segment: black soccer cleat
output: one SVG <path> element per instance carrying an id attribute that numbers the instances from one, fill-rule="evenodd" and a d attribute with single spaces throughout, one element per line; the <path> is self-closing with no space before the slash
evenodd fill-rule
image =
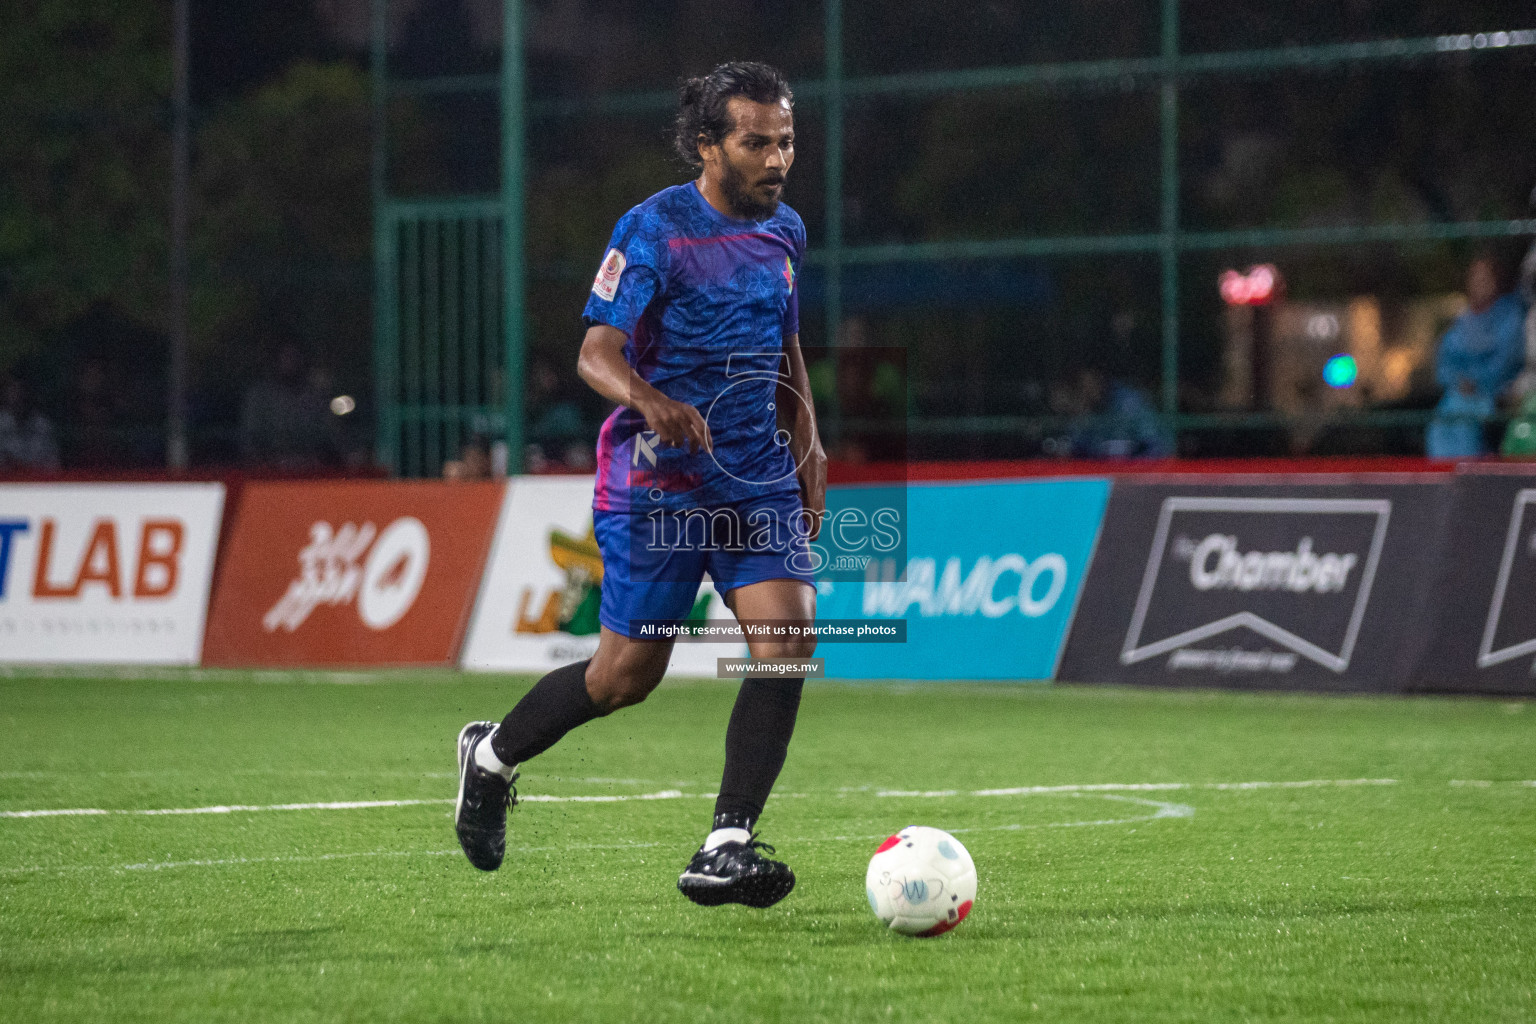
<path id="1" fill-rule="evenodd" d="M 784 863 L 763 857 L 758 851 L 775 852 L 772 846 L 758 841 L 754 833 L 749 842 L 727 842 L 708 852 L 701 847 L 677 882 L 679 890 L 697 905 L 710 906 L 737 903 L 756 908 L 768 908 L 790 894 L 796 880 L 793 871 Z"/>
<path id="2" fill-rule="evenodd" d="M 496 722 L 469 722 L 458 736 L 459 787 L 455 813 L 455 827 L 461 846 L 471 864 L 484 871 L 494 871 L 501 865 L 505 851 L 506 818 L 511 808 L 516 806 L 515 773 L 509 781 L 496 772 L 487 771 L 473 761 L 473 750 L 480 740 L 496 728 Z"/>

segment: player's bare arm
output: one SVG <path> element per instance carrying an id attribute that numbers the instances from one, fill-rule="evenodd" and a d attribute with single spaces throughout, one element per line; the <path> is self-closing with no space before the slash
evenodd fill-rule
<path id="1" fill-rule="evenodd" d="M 811 514 L 810 539 L 816 539 L 826 507 L 827 458 L 819 436 L 807 370 L 797 334 L 785 336 L 783 344 L 788 367 L 788 377 L 778 385 L 777 408 L 780 412 L 779 425 L 789 432 L 789 445 L 794 459 L 804 507 Z"/>
<path id="2" fill-rule="evenodd" d="M 599 324 L 589 328 L 582 344 L 577 367 L 579 376 L 603 397 L 641 413 L 648 425 L 667 444 L 679 446 L 687 445 L 693 451 L 712 451 L 712 441 L 707 423 L 695 407 L 669 398 L 640 377 L 625 359 L 622 351 L 627 339 L 623 332 L 610 326 Z"/>

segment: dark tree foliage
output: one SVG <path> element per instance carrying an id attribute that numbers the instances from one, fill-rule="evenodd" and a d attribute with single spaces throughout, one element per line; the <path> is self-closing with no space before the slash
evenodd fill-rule
<path id="1" fill-rule="evenodd" d="M 194 331 L 198 409 L 215 421 L 281 338 L 297 338 L 356 387 L 369 376 L 370 245 L 368 79 L 359 37 L 333 34 L 314 0 L 194 5 Z M 152 373 L 164 330 L 168 202 L 169 5 L 157 0 L 13 0 L 0 27 L 0 94 L 8 119 L 0 138 L 0 367 L 50 365 L 68 374 L 71 346 L 112 337 Z M 1181 92 L 1179 217 L 1188 231 L 1523 217 L 1536 170 L 1530 131 L 1536 57 L 1530 49 L 1188 80 Z M 849 244 L 1156 231 L 1160 220 L 1157 82 L 1127 77 L 1086 89 L 1029 89 L 849 100 L 845 122 L 844 223 Z M 869 313 L 851 276 L 847 298 L 873 343 L 912 346 L 918 412 L 983 415 L 1041 410 L 1046 385 L 1086 359 L 1155 386 L 1159 375 L 1157 261 L 1139 256 L 1028 261 L 983 270 L 1049 287 L 1000 287 L 992 297 Z M 809 83 L 823 70 L 822 6 L 778 0 L 528 3 L 529 93 L 537 100 L 577 100 L 614 89 L 671 93 L 680 79 L 730 59 L 760 59 L 784 69 L 796 91 L 799 152 L 787 198 L 806 218 L 814 248 L 824 236 L 822 112 Z M 529 126 L 529 312 L 533 349 L 564 366 L 578 342 L 577 311 L 614 219 L 651 192 L 692 175 L 667 149 L 668 109 L 625 115 L 535 118 Z M 1161 50 L 1160 0 L 956 4 L 934 0 L 846 0 L 844 63 L 851 77 L 1047 62 L 1153 57 Z M 1180 49 L 1190 53 L 1536 27 L 1528 0 L 1181 0 Z M 493 95 L 392 101 L 389 189 L 398 196 L 494 191 L 499 181 L 499 118 Z M 1292 294 L 1323 301 L 1365 292 L 1405 296 L 1455 290 L 1468 244 L 1312 249 L 1286 256 Z M 390 68 L 398 76 L 495 71 L 499 5 L 492 0 L 399 1 Z M 1188 378 L 1196 383 L 1215 366 L 1218 300 L 1202 283 L 1234 252 L 1188 257 L 1181 306 Z M 806 277 L 807 343 L 820 341 L 815 267 Z M 925 295 L 917 277 L 899 278 L 876 285 Z"/>

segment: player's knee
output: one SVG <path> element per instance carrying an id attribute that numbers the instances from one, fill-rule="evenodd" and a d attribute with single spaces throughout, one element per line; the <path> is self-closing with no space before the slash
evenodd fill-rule
<path id="1" fill-rule="evenodd" d="M 586 679 L 588 694 L 604 715 L 642 702 L 660 682 L 660 674 L 643 671 L 620 671 L 605 667 L 600 668 L 594 664 L 588 671 Z"/>
<path id="2" fill-rule="evenodd" d="M 808 659 L 813 656 L 816 649 L 816 639 L 812 637 L 801 637 L 797 638 L 785 638 L 774 641 L 770 649 L 759 656 L 779 658 Z"/>
<path id="3" fill-rule="evenodd" d="M 797 639 L 790 642 L 785 656 L 800 659 L 810 659 L 816 651 L 816 640 L 814 636 Z"/>

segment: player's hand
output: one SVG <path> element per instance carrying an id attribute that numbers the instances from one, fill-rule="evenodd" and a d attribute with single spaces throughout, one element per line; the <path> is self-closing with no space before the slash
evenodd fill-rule
<path id="1" fill-rule="evenodd" d="M 822 447 L 818 442 L 796 468 L 803 506 L 812 516 L 808 540 L 815 540 L 819 534 L 826 510 L 827 458 Z"/>
<path id="2" fill-rule="evenodd" d="M 650 398 L 638 410 L 645 417 L 648 427 L 659 435 L 660 441 L 695 452 L 700 451 L 712 452 L 712 440 L 708 426 L 703 417 L 694 407 L 658 394 Z"/>

